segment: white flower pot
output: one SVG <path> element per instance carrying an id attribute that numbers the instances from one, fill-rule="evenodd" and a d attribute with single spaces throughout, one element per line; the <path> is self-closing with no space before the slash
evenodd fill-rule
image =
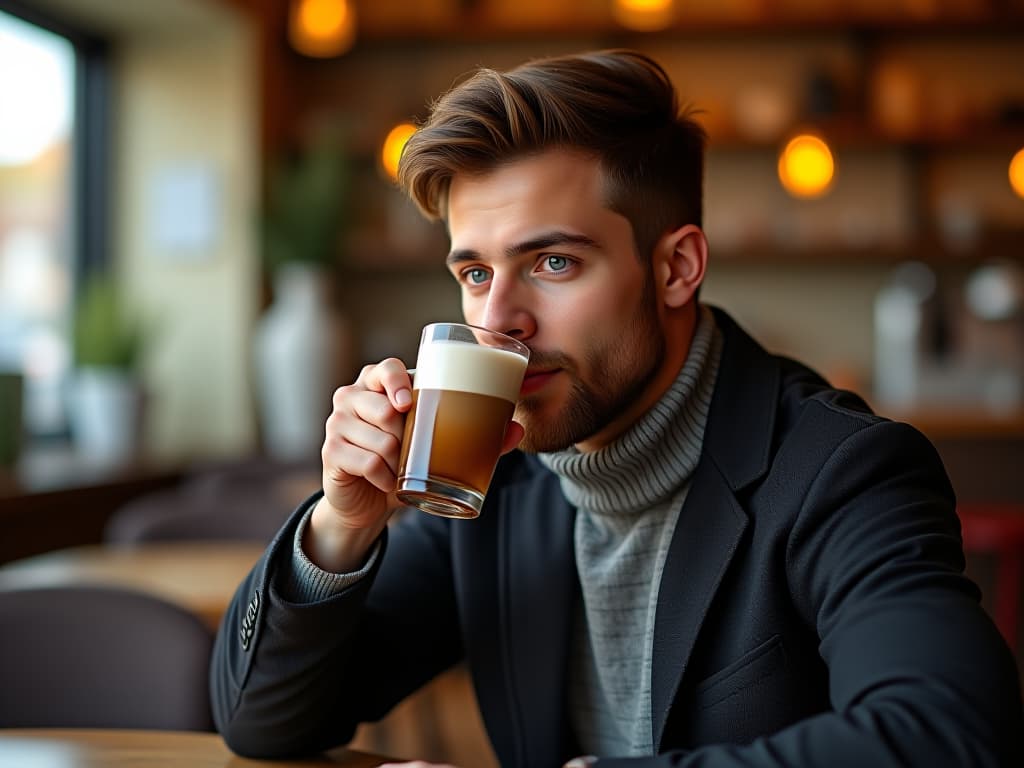
<path id="1" fill-rule="evenodd" d="M 84 367 L 76 371 L 71 383 L 69 419 L 73 443 L 77 453 L 90 463 L 104 465 L 127 464 L 138 460 L 141 450 L 143 411 L 143 392 L 137 376 L 123 369 L 104 367 Z"/>
<path id="2" fill-rule="evenodd" d="M 329 275 L 314 267 L 303 264 L 287 264 L 278 269 L 274 277 L 274 301 L 258 322 L 254 337 L 255 380 L 264 450 L 272 457 L 284 460 L 305 459 L 317 456 L 324 439 L 325 422 L 331 411 L 333 391 L 342 384 L 338 376 L 347 368 L 348 334 L 342 318 L 329 304 Z"/>

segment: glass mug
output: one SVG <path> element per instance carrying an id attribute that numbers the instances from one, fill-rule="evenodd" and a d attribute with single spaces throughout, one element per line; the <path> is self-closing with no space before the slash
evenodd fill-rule
<path id="1" fill-rule="evenodd" d="M 493 331 L 458 323 L 433 323 L 423 329 L 413 380 L 413 404 L 407 415 L 398 471 L 397 496 L 403 503 L 437 515 L 458 518 L 474 518 L 479 515 L 521 387 L 529 357 L 529 349 L 513 338 Z"/>

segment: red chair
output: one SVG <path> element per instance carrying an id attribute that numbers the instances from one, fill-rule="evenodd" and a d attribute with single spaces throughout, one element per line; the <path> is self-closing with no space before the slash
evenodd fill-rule
<path id="1" fill-rule="evenodd" d="M 1022 585 L 1024 578 L 1024 505 L 994 503 L 990 504 L 962 504 L 958 507 L 965 553 L 992 557 L 995 563 L 993 612 L 995 623 L 1011 648 L 1016 650 Z"/>

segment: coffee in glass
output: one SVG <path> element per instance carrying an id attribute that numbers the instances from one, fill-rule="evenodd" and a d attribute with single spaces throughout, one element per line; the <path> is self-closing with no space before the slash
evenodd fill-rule
<path id="1" fill-rule="evenodd" d="M 470 518 L 478 516 L 500 453 L 506 429 L 515 408 L 529 356 L 529 348 L 509 336 L 481 328 L 455 323 L 435 323 L 424 327 L 413 382 L 413 405 L 407 417 L 399 465 L 397 496 L 402 502 L 432 513 L 451 517 Z"/>

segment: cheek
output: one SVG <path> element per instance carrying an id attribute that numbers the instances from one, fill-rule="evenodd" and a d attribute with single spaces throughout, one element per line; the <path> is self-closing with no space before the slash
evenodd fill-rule
<path id="1" fill-rule="evenodd" d="M 463 293 L 461 299 L 461 306 L 464 322 L 471 325 L 480 325 L 484 309 L 484 303 L 478 299 Z"/>
<path id="2" fill-rule="evenodd" d="M 642 288 L 639 284 L 624 286 L 620 277 L 618 285 L 610 285 L 606 282 L 593 290 L 582 292 L 573 302 L 562 302 L 554 311 L 561 313 L 565 322 L 581 329 L 579 338 L 586 339 L 607 334 L 624 328 L 626 323 L 634 314 L 641 298 Z"/>
<path id="3" fill-rule="evenodd" d="M 605 347 L 609 338 L 620 332 L 622 312 L 617 304 L 610 305 L 600 299 L 584 297 L 582 301 L 564 301 L 553 303 L 545 314 L 543 335 L 545 348 L 558 350 L 572 357 L 578 366 L 585 367 L 594 349 Z"/>

